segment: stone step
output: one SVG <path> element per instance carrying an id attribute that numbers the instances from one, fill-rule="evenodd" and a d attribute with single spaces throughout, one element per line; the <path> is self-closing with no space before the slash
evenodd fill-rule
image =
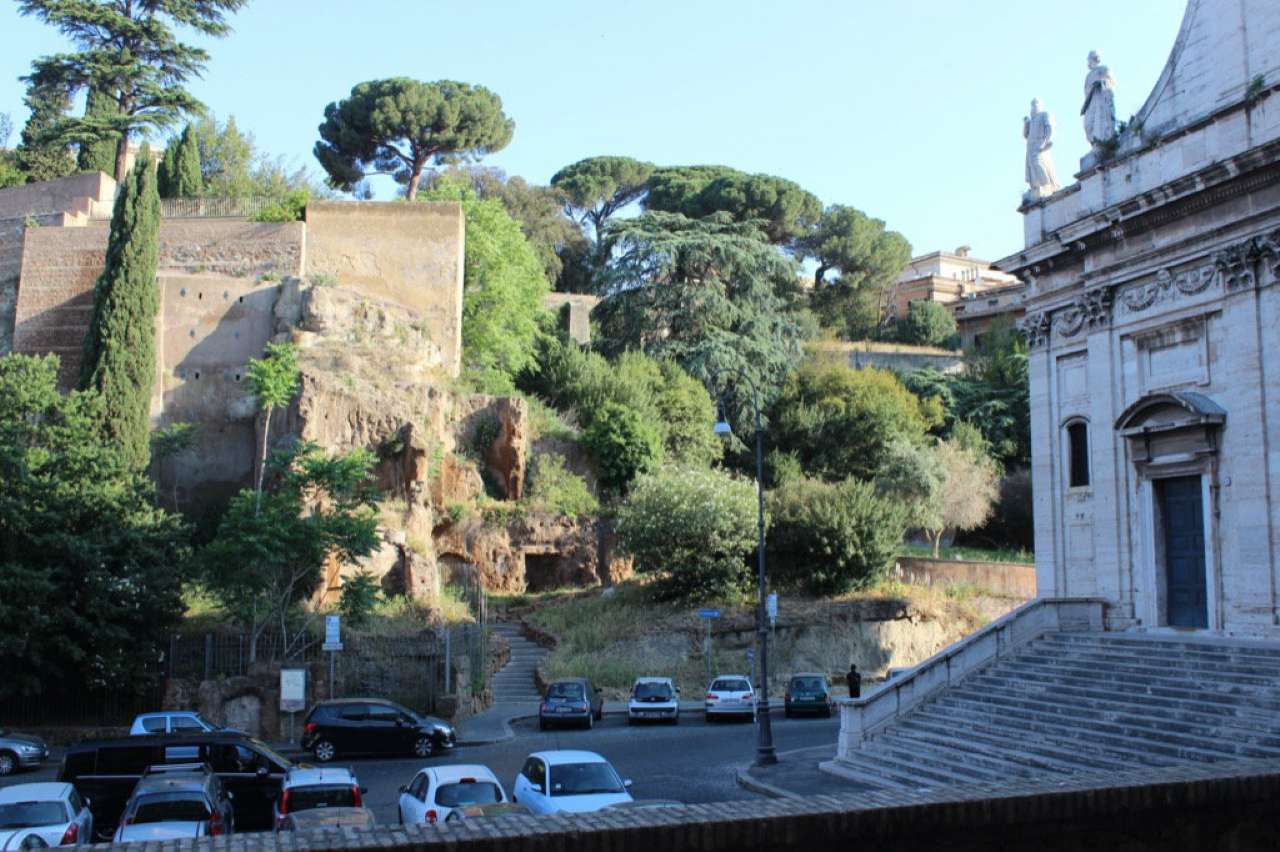
<path id="1" fill-rule="evenodd" d="M 1238 675 L 1273 680 L 1280 676 L 1280 665 L 1243 656 L 1216 658 L 1203 658 L 1172 653 L 1156 653 L 1139 655 L 1122 650 L 1104 648 L 1092 649 L 1034 643 L 1018 654 L 1018 659 L 1037 659 L 1049 662 L 1064 662 L 1076 665 L 1095 665 L 1103 667 L 1123 666 L 1140 670 L 1197 677 L 1226 677 Z"/>
<path id="2" fill-rule="evenodd" d="M 1121 656 L 1079 655 L 1054 655 L 1037 646 L 1011 659 L 998 661 L 995 666 L 1039 667 L 1070 673 L 1080 672 L 1101 678 L 1151 682 L 1188 683 L 1202 687 L 1244 685 L 1275 689 L 1280 689 L 1280 668 L 1274 675 L 1263 669 L 1240 666 L 1229 668 L 1222 665 L 1206 665 L 1202 667 L 1172 666 L 1167 662 L 1146 663 Z"/>
<path id="3" fill-rule="evenodd" d="M 1198 640 L 1124 634 L 1060 632 L 1046 634 L 1037 641 L 1075 647 L 1107 648 L 1138 656 L 1161 654 L 1174 654 L 1181 658 L 1194 657 L 1228 659 L 1232 657 L 1248 659 L 1260 664 L 1280 664 L 1280 649 L 1273 643 L 1210 639 Z"/>
<path id="4" fill-rule="evenodd" d="M 913 788 L 943 786 L 953 786 L 958 783 L 973 783 L 955 781 L 945 774 L 936 774 L 915 766 L 905 766 L 891 759 L 860 750 L 841 763 L 843 769 L 851 769 L 859 775 L 866 778 L 866 782 L 884 787 L 909 789 Z"/>
<path id="5" fill-rule="evenodd" d="M 968 740 L 956 739 L 950 729 L 943 725 L 937 725 L 929 719 L 911 717 L 881 736 L 892 736 L 917 743 L 923 748 L 938 748 L 965 755 L 971 760 L 985 763 L 993 767 L 1004 766 L 1021 769 L 1027 777 L 1037 777 L 1046 774 L 1074 773 L 1079 769 L 1075 762 L 1054 759 L 1041 754 L 1028 753 L 1005 747 L 994 747 L 974 738 L 971 734 Z"/>
<path id="6" fill-rule="evenodd" d="M 872 740 L 871 750 L 875 751 L 886 747 L 911 754 L 919 755 L 919 759 L 927 761 L 935 760 L 944 762 L 947 766 L 958 766 L 974 772 L 980 772 L 988 780 L 999 780 L 1014 777 L 1032 777 L 1040 767 L 1013 760 L 1002 754 L 994 756 L 981 750 L 960 748 L 950 742 L 938 738 L 928 739 L 904 735 L 902 731 L 894 729 Z"/>
<path id="7" fill-rule="evenodd" d="M 914 743 L 902 741 L 890 735 L 873 740 L 863 752 L 885 758 L 917 775 L 926 771 L 950 780 L 945 783 L 965 784 L 970 783 L 984 783 L 1005 780 L 1010 774 L 1002 769 L 981 766 L 940 749 L 919 749 Z"/>
<path id="8" fill-rule="evenodd" d="M 1006 727 L 1040 735 L 1062 742 L 1087 740 L 1118 754 L 1157 754 L 1176 759 L 1200 762 L 1236 759 L 1243 757 L 1264 758 L 1280 756 L 1276 750 L 1245 743 L 1222 741 L 1204 737 L 1187 737 L 1145 728 L 1104 721 L 1099 718 L 1088 720 L 1045 712 L 1036 714 L 1007 712 L 998 717 L 999 723 Z M 960 696 L 944 696 L 942 705 L 957 712 L 979 713 L 983 708 L 975 701 L 964 701 Z"/>

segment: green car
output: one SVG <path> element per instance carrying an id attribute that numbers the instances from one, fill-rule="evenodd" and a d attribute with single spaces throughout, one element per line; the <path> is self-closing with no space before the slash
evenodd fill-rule
<path id="1" fill-rule="evenodd" d="M 834 705 L 826 676 L 818 673 L 797 673 L 790 678 L 785 695 L 785 717 L 790 718 L 795 715 L 809 713 L 831 717 Z"/>

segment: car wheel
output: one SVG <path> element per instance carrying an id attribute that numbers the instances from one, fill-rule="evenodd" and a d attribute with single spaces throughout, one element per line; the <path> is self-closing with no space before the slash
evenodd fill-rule
<path id="1" fill-rule="evenodd" d="M 420 758 L 426 758 L 431 756 L 434 750 L 434 746 L 430 737 L 423 736 L 414 741 L 413 750 L 414 755 Z"/>
<path id="2" fill-rule="evenodd" d="M 672 719 L 672 725 L 679 725 L 679 713 L 677 712 Z"/>
<path id="3" fill-rule="evenodd" d="M 601 705 L 600 709 L 596 712 L 595 717 L 597 721 L 603 721 L 603 705 Z"/>
<path id="4" fill-rule="evenodd" d="M 824 717 L 828 719 L 832 717 L 832 709 L 829 705 L 825 711 Z"/>
<path id="5" fill-rule="evenodd" d="M 7 751 L 0 751 L 0 776 L 7 776 L 13 773 L 17 769 L 18 763 L 16 756 L 12 753 Z"/>
<path id="6" fill-rule="evenodd" d="M 538 724 L 539 731 L 546 731 L 548 728 L 548 724 L 544 719 L 540 718 Z"/>
<path id="7" fill-rule="evenodd" d="M 313 755 L 318 762 L 325 763 L 333 760 L 336 756 L 336 748 L 332 742 L 327 740 L 320 740 L 313 746 L 312 751 Z"/>
<path id="8" fill-rule="evenodd" d="M 793 711 L 788 707 L 784 709 L 784 718 L 789 719 L 793 717 Z"/>
<path id="9" fill-rule="evenodd" d="M 594 715 L 591 713 L 589 713 L 586 720 L 585 727 L 588 730 L 592 730 L 594 726 Z"/>
<path id="10" fill-rule="evenodd" d="M 636 720 L 628 714 L 627 721 L 627 726 L 633 726 L 636 724 Z"/>

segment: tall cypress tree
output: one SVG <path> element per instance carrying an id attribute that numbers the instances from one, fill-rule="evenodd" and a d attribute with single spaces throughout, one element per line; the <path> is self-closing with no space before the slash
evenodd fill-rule
<path id="1" fill-rule="evenodd" d="M 27 175 L 27 179 L 32 182 L 48 181 L 74 174 L 76 170 L 76 162 L 66 144 L 49 138 L 50 129 L 65 119 L 65 114 L 70 105 L 70 97 L 61 89 L 33 85 L 28 87 L 25 102 L 31 111 L 16 151 L 17 166 Z"/>
<path id="2" fill-rule="evenodd" d="M 173 197 L 182 198 L 194 198 L 202 195 L 203 185 L 199 148 L 193 127 L 189 123 L 181 136 L 176 155 L 176 172 L 172 175 L 174 182 L 171 187 Z"/>
<path id="3" fill-rule="evenodd" d="M 159 303 L 156 281 L 160 208 L 150 149 L 145 146 L 118 193 L 114 210 L 104 270 L 95 287 L 92 319 L 85 339 L 80 381 L 81 389 L 98 391 L 102 398 L 102 431 L 105 439 L 119 444 L 129 461 L 142 470 L 149 462 L 149 413 L 151 392 L 155 376 L 155 320 Z"/>
<path id="4" fill-rule="evenodd" d="M 119 114 L 119 106 L 116 99 L 109 91 L 95 87 L 89 90 L 84 117 L 86 122 L 100 122 L 100 135 L 92 141 L 85 141 L 80 144 L 78 163 L 80 171 L 100 171 L 113 176 L 115 172 L 115 162 L 120 133 L 113 129 L 113 121 Z"/>
<path id="5" fill-rule="evenodd" d="M 160 197 L 167 199 L 176 197 L 175 188 L 176 182 L 178 150 L 180 142 L 177 138 L 171 138 L 162 158 L 157 170 L 157 184 Z"/>

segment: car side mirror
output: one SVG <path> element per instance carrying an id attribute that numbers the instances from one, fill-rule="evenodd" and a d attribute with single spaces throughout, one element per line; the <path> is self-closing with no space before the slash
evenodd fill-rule
<path id="1" fill-rule="evenodd" d="M 535 783 L 531 785 L 534 791 L 540 793 L 545 793 L 544 785 Z"/>
<path id="2" fill-rule="evenodd" d="M 631 779 L 624 779 L 623 784 L 624 788 L 629 789 L 631 788 L 633 783 Z"/>

